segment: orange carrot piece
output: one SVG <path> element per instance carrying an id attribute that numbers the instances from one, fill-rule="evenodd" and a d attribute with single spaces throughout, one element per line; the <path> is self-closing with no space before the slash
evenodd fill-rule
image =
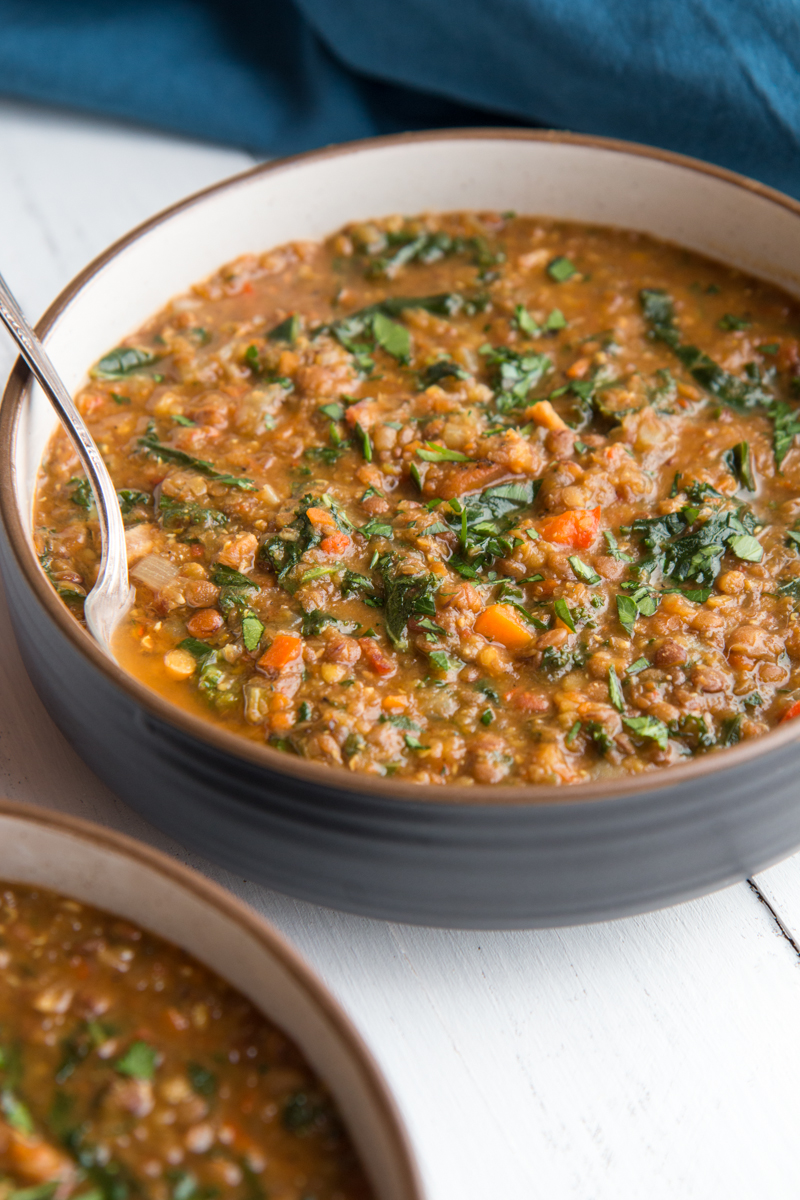
<path id="1" fill-rule="evenodd" d="M 345 533 L 341 531 L 337 531 L 323 538 L 320 544 L 322 551 L 329 554 L 340 555 L 344 553 L 350 545 L 350 537 Z"/>
<path id="2" fill-rule="evenodd" d="M 588 371 L 591 365 L 590 359 L 586 358 L 580 358 L 573 363 L 566 371 L 567 377 L 571 379 L 582 378 Z"/>
<path id="3" fill-rule="evenodd" d="M 567 511 L 552 519 L 540 532 L 544 540 L 559 544 L 570 545 L 576 548 L 588 549 L 596 539 L 600 523 L 601 509 L 598 505 L 594 510 L 578 509 Z"/>
<path id="4" fill-rule="evenodd" d="M 780 724 L 781 723 L 800 717 L 800 699 L 791 705 L 781 718 Z"/>
<path id="5" fill-rule="evenodd" d="M 337 530 L 337 527 L 335 519 L 329 510 L 312 506 L 307 509 L 307 517 L 312 524 L 333 530 Z"/>
<path id="6" fill-rule="evenodd" d="M 490 640 L 498 642 L 510 650 L 518 650 L 528 647 L 535 636 L 523 623 L 511 606 L 503 604 L 495 604 L 488 607 L 480 613 L 474 624 L 475 631 Z"/>
<path id="7" fill-rule="evenodd" d="M 278 674 L 287 667 L 297 661 L 301 657 L 303 643 L 302 638 L 297 635 L 280 633 L 276 635 L 272 643 L 256 664 L 259 669 L 269 674 Z"/>

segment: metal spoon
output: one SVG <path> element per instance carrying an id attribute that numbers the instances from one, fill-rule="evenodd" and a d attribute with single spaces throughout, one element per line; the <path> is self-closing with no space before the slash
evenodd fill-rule
<path id="1" fill-rule="evenodd" d="M 0 274 L 0 316 L 39 383 L 56 410 L 72 442 L 93 490 L 101 530 L 102 554 L 98 577 L 84 604 L 84 614 L 88 628 L 102 649 L 112 658 L 111 642 L 115 629 L 134 603 L 135 593 L 129 581 L 124 527 L 118 497 L 107 468 L 85 423 L 40 341 L 29 325 L 4 279 Z"/>

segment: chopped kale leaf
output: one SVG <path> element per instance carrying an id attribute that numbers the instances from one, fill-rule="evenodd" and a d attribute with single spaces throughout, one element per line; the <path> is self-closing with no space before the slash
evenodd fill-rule
<path id="1" fill-rule="evenodd" d="M 760 378 L 740 378 L 724 370 L 699 348 L 682 342 L 680 332 L 675 322 L 674 305 L 668 293 L 661 289 L 641 289 L 640 301 L 645 320 L 651 325 L 650 336 L 667 344 L 702 388 L 724 403 L 739 411 L 746 411 L 755 407 L 772 405 L 774 399 L 773 394 L 762 386 Z"/>
<path id="2" fill-rule="evenodd" d="M 577 269 L 569 259 L 563 256 L 559 256 L 552 260 L 547 267 L 547 272 L 554 281 L 561 283 L 568 281 L 578 273 Z"/>
<path id="3" fill-rule="evenodd" d="M 277 341 L 284 341 L 293 346 L 302 328 L 302 322 L 299 314 L 292 314 L 279 324 L 270 330 L 267 336 L 270 340 Z"/>
<path id="4" fill-rule="evenodd" d="M 250 491 L 256 490 L 254 483 L 249 479 L 220 472 L 209 462 L 195 457 L 176 448 L 162 444 L 157 437 L 154 429 L 151 425 L 144 437 L 138 438 L 138 445 L 143 449 L 161 461 L 170 462 L 192 469 L 207 477 L 234 488 Z"/>
<path id="5" fill-rule="evenodd" d="M 118 347 L 100 359 L 89 373 L 94 378 L 107 378 L 111 379 L 124 377 L 138 372 L 158 361 L 158 356 L 146 349 L 133 347 Z"/>
<path id="6" fill-rule="evenodd" d="M 521 354 L 506 346 L 493 347 L 486 344 L 480 350 L 494 374 L 495 402 L 498 412 L 504 413 L 526 405 L 529 393 L 552 367 L 552 361 L 547 354 Z"/>
<path id="7" fill-rule="evenodd" d="M 667 749 L 669 737 L 669 729 L 663 722 L 651 716 L 631 717 L 623 717 L 623 724 L 638 737 L 654 741 L 663 750 Z"/>
<path id="8" fill-rule="evenodd" d="M 420 375 L 420 384 L 423 389 L 439 383 L 446 378 L 452 378 L 463 380 L 470 378 L 469 373 L 451 359 L 441 357 L 423 370 Z"/>
<path id="9" fill-rule="evenodd" d="M 407 624 L 414 614 L 435 615 L 434 589 L 436 585 L 436 577 L 429 575 L 414 575 L 402 574 L 400 570 L 403 561 L 390 553 L 379 558 L 378 566 L 383 582 L 386 633 L 395 649 L 408 650 Z"/>

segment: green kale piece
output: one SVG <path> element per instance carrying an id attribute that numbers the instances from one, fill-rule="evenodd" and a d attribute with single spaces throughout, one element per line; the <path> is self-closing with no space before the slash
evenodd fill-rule
<path id="1" fill-rule="evenodd" d="M 204 660 L 209 655 L 214 653 L 213 647 L 206 643 L 198 639 L 191 637 L 186 637 L 178 644 L 177 648 L 187 651 L 200 661 Z"/>
<path id="2" fill-rule="evenodd" d="M 260 557 L 268 563 L 274 571 L 279 581 L 283 581 L 292 569 L 299 563 L 306 551 L 318 545 L 322 538 L 322 532 L 307 518 L 307 510 L 315 504 L 315 497 L 306 494 L 300 502 L 294 520 L 283 532 L 284 536 L 276 535 L 263 544 L 260 551 Z"/>
<path id="3" fill-rule="evenodd" d="M 140 1080 L 152 1080 L 155 1073 L 156 1062 L 158 1057 L 157 1051 L 145 1041 L 139 1040 L 133 1042 L 128 1048 L 123 1056 L 116 1062 L 115 1067 L 118 1072 Z"/>
<path id="4" fill-rule="evenodd" d="M 569 259 L 563 256 L 559 256 L 551 261 L 547 267 L 547 272 L 554 281 L 561 283 L 566 282 L 578 273 L 577 269 Z"/>
<path id="5" fill-rule="evenodd" d="M 634 521 L 632 527 L 651 551 L 650 557 L 639 564 L 641 570 L 649 574 L 658 567 L 664 575 L 682 582 L 691 581 L 703 585 L 712 583 L 721 570 L 722 557 L 728 549 L 741 559 L 760 562 L 764 550 L 753 536 L 757 522 L 751 511 L 743 506 L 735 509 L 721 502 L 715 506 L 704 520 L 698 521 L 699 509 L 687 506 L 678 512 L 652 518 L 641 518 Z"/>
<path id="6" fill-rule="evenodd" d="M 581 669 L 585 665 L 587 656 L 585 648 L 580 645 L 574 647 L 564 646 L 559 647 L 549 646 L 544 649 L 541 664 L 541 669 L 554 679 L 558 679 L 572 671 Z"/>
<path id="7" fill-rule="evenodd" d="M 124 377 L 139 372 L 158 361 L 158 356 L 149 350 L 133 347 L 118 347 L 101 358 L 95 366 L 91 369 L 90 374 L 93 378 L 106 378 L 111 379 Z"/>
<path id="8" fill-rule="evenodd" d="M 663 722 L 651 716 L 643 716 L 639 717 L 623 717 L 623 723 L 632 733 L 641 738 L 655 741 L 661 750 L 666 750 L 669 738 L 669 729 Z"/>
<path id="9" fill-rule="evenodd" d="M 651 327 L 650 336 L 668 345 L 701 387 L 729 406 L 739 411 L 746 411 L 760 406 L 769 407 L 774 401 L 773 393 L 763 387 L 756 368 L 753 378 L 742 378 L 727 372 L 699 348 L 682 342 L 679 327 L 675 324 L 674 303 L 668 293 L 662 289 L 642 289 L 639 294 L 643 315 Z"/>
<path id="10" fill-rule="evenodd" d="M 493 371 L 495 392 L 495 402 L 498 412 L 504 413 L 527 405 L 529 393 L 552 367 L 552 359 L 546 354 L 531 353 L 523 355 L 507 346 L 493 347 L 485 344 L 480 351 Z"/>
<path id="11" fill-rule="evenodd" d="M 268 332 L 267 336 L 270 340 L 277 341 L 285 341 L 292 345 L 294 344 L 302 328 L 302 322 L 299 314 L 292 314 Z"/>
<path id="12" fill-rule="evenodd" d="M 407 624 L 414 614 L 433 616 L 436 612 L 434 595 L 437 580 L 433 575 L 416 575 L 402 574 L 399 568 L 404 560 L 393 554 L 385 554 L 378 561 L 378 567 L 383 581 L 385 625 L 387 634 L 394 648 L 400 650 L 408 650 Z"/>
<path id="13" fill-rule="evenodd" d="M 450 377 L 460 380 L 464 380 L 470 377 L 468 372 L 451 359 L 445 358 L 440 358 L 426 368 L 420 374 L 420 385 L 424 389 L 439 383 L 444 379 Z"/>
<path id="14" fill-rule="evenodd" d="M 138 439 L 138 446 L 161 461 L 170 462 L 192 469 L 207 477 L 234 488 L 250 491 L 257 490 L 255 484 L 247 478 L 219 472 L 212 463 L 195 457 L 176 448 L 162 444 L 158 438 L 152 425 L 144 436 Z"/>
<path id="15" fill-rule="evenodd" d="M 119 489 L 117 493 L 120 503 L 120 507 L 123 515 L 128 515 L 136 506 L 149 506 L 152 502 L 152 496 L 147 493 L 133 489 Z"/>
<path id="16" fill-rule="evenodd" d="M 601 723 L 593 721 L 586 723 L 585 730 L 595 747 L 601 755 L 606 756 L 615 748 L 614 739 Z"/>
<path id="17" fill-rule="evenodd" d="M 372 607 L 383 607 L 383 598 L 376 588 L 373 580 L 366 576 L 346 569 L 340 587 L 342 597 L 347 598 L 353 595 L 358 596 L 363 602 Z"/>
<path id="18" fill-rule="evenodd" d="M 450 500 L 447 505 L 440 508 L 437 514 L 443 518 L 458 536 L 459 553 L 451 557 L 449 564 L 466 578 L 475 578 L 480 570 L 489 566 L 495 557 L 505 557 L 513 551 L 515 545 L 503 535 L 517 524 L 524 510 L 533 506 L 541 482 L 537 480 L 520 483 L 510 483 L 490 488 L 476 496 Z"/>
<path id="19" fill-rule="evenodd" d="M 227 524 L 227 517 L 217 509 L 203 507 L 193 502 L 186 502 L 170 497 L 161 492 L 155 514 L 160 525 L 165 529 L 172 531 L 182 531 L 190 528 L 203 530 Z"/>
<path id="20" fill-rule="evenodd" d="M 76 485 L 71 493 L 70 498 L 73 504 L 87 511 L 91 510 L 94 504 L 94 498 L 90 482 L 88 478 L 73 477 L 68 483 Z"/>
<path id="21" fill-rule="evenodd" d="M 386 234 L 384 241 L 378 244 L 383 252 L 372 258 L 367 271 L 369 276 L 393 278 L 400 269 L 412 262 L 429 264 L 454 255 L 465 254 L 470 256 L 474 265 L 485 268 L 503 262 L 506 256 L 501 249 L 493 250 L 485 238 L 479 236 L 467 238 L 449 235 L 445 232 L 415 234 L 407 231 L 400 231 Z"/>
<path id="22" fill-rule="evenodd" d="M 781 401 L 776 401 L 770 412 L 773 422 L 773 453 L 776 464 L 779 468 L 787 454 L 792 447 L 796 435 L 800 433 L 800 411 Z"/>

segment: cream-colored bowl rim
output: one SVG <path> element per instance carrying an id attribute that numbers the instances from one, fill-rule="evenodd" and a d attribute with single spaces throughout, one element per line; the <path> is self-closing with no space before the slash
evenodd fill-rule
<path id="1" fill-rule="evenodd" d="M 398 779 L 332 770 L 329 766 L 302 760 L 232 733 L 170 703 L 110 661 L 71 616 L 43 574 L 30 547 L 14 495 L 11 458 L 16 420 L 31 379 L 27 366 L 19 359 L 6 385 L 0 419 L 0 512 L 16 561 L 29 587 L 60 631 L 104 675 L 154 717 L 235 758 L 241 758 L 281 774 L 368 797 L 443 805 L 548 805 L 635 797 L 643 793 L 697 781 L 711 774 L 738 767 L 800 738 L 800 721 L 787 723 L 760 737 L 716 753 L 642 775 L 563 786 L 546 785 L 426 785 Z M 353 142 L 270 161 L 204 189 L 167 208 L 129 232 L 86 266 L 60 293 L 37 324 L 36 331 L 43 340 L 59 316 L 97 272 L 133 242 L 157 226 L 211 196 L 234 187 L 250 177 L 290 171 L 297 165 L 356 154 L 400 143 L 477 139 L 553 143 L 587 147 L 656 160 L 718 179 L 759 196 L 800 217 L 800 203 L 778 191 L 726 169 L 668 151 L 619 140 L 556 131 L 478 128 L 402 134 Z"/>

